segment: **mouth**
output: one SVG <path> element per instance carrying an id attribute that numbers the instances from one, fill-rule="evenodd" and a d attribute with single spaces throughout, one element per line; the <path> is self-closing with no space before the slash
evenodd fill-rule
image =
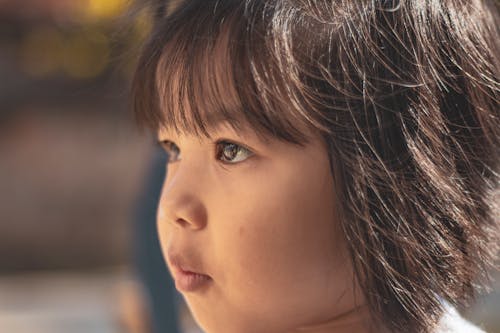
<path id="1" fill-rule="evenodd" d="M 187 261 L 179 256 L 171 254 L 168 258 L 168 263 L 170 264 L 171 272 L 173 276 L 175 282 L 176 288 L 179 292 L 193 292 L 202 289 L 207 286 L 212 282 L 212 278 L 208 275 L 202 272 L 198 269 L 192 265 L 187 264 Z"/>
<path id="2" fill-rule="evenodd" d="M 173 266 L 172 269 L 176 287 L 180 292 L 192 292 L 200 289 L 208 285 L 212 281 L 211 277 L 205 274 L 202 274 L 190 271 L 186 271 L 179 267 Z"/>

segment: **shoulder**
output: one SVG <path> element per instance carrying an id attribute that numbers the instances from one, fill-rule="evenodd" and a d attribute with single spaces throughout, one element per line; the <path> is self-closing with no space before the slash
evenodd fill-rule
<path id="1" fill-rule="evenodd" d="M 439 323 L 435 333 L 487 333 L 471 323 L 462 317 L 454 307 L 446 303 L 445 308 L 445 312 Z"/>

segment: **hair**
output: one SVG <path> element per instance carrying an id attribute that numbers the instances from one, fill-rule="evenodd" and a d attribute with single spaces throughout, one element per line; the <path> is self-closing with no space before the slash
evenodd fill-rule
<path id="1" fill-rule="evenodd" d="M 385 0 L 291 0 L 269 1 L 264 0 L 228 1 L 189 0 L 160 21 L 145 45 L 132 86 L 133 105 L 138 123 L 155 131 L 164 126 L 192 134 L 208 136 L 217 119 L 224 118 L 236 129 L 245 122 L 260 134 L 302 146 L 308 139 L 303 126 L 321 135 L 327 146 L 341 214 L 341 224 L 357 279 L 374 318 L 393 331 L 430 332 L 443 313 L 443 299 L 457 306 L 465 306 L 471 301 L 497 252 L 498 228 L 494 196 L 497 189 L 500 139 L 499 100 L 500 59 L 499 8 L 495 2 L 475 0 Z"/>

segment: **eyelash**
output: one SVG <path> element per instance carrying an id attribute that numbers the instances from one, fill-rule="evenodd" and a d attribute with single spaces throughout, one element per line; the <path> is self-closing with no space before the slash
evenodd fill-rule
<path id="1" fill-rule="evenodd" d="M 225 164 L 236 164 L 246 160 L 254 154 L 251 150 L 241 145 L 228 140 L 219 140 L 213 144 L 214 148 L 215 158 Z M 166 152 L 168 156 L 168 164 L 177 162 L 181 159 L 179 158 L 172 159 L 172 156 L 180 155 L 180 150 L 174 142 L 168 140 L 160 141 L 160 144 Z M 224 148 L 231 147 L 236 148 L 236 155 L 233 159 L 237 157 L 239 152 L 245 152 L 248 156 L 242 160 L 234 162 L 223 160 Z"/>

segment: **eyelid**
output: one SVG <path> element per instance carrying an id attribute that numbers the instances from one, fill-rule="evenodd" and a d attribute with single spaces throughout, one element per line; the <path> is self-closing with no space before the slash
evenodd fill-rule
<path id="1" fill-rule="evenodd" d="M 218 138 L 214 143 L 214 145 L 225 143 L 234 144 L 239 146 L 245 149 L 254 154 L 255 152 L 253 149 L 244 144 L 239 142 L 232 139 L 222 138 Z"/>

